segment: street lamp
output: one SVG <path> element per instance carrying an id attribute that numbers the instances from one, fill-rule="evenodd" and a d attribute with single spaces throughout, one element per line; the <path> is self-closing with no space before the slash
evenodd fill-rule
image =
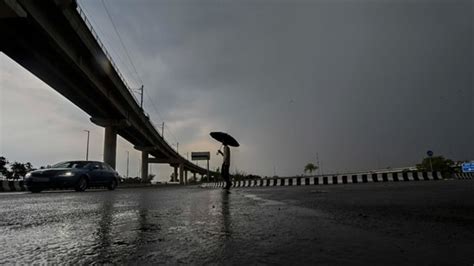
<path id="1" fill-rule="evenodd" d="M 88 161 L 89 147 L 89 143 L 90 131 L 88 130 L 82 130 L 86 132 L 87 132 L 87 139 L 86 154 L 86 161 Z"/>
<path id="2" fill-rule="evenodd" d="M 176 151 L 179 155 L 179 142 L 177 142 L 176 145 L 174 144 L 171 145 L 174 146 L 176 146 Z"/>

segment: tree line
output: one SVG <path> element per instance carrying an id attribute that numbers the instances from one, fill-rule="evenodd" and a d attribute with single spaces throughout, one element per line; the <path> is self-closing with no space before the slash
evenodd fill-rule
<path id="1" fill-rule="evenodd" d="M 464 161 L 459 161 L 455 162 L 442 156 L 435 156 L 423 158 L 420 164 L 416 164 L 417 171 L 431 171 L 440 172 L 444 176 L 448 177 L 452 174 L 461 172 L 461 168 L 460 166 Z M 310 172 L 310 174 L 314 171 L 316 171 L 319 167 L 312 163 L 305 164 L 304 171 L 306 173 Z M 403 172 L 408 171 L 407 169 Z"/>
<path id="2" fill-rule="evenodd" d="M 25 176 L 26 174 L 27 173 L 31 171 L 36 170 L 30 162 L 23 163 L 19 162 L 14 162 L 10 163 L 5 157 L 1 156 L 0 157 L 0 174 L 4 177 L 8 179 L 18 179 Z"/>

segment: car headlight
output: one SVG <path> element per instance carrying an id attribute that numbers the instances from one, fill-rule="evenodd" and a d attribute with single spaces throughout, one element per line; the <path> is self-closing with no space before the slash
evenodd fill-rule
<path id="1" fill-rule="evenodd" d="M 74 173 L 72 172 L 65 172 L 60 174 L 57 176 L 64 177 L 69 177 L 74 175 Z"/>
<path id="2" fill-rule="evenodd" d="M 25 176 L 25 178 L 32 176 L 31 175 L 31 173 L 27 173 Z"/>

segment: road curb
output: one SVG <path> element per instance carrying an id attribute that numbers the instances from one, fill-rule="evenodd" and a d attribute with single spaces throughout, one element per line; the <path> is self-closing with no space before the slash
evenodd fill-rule
<path id="1" fill-rule="evenodd" d="M 322 176 L 297 177 L 289 178 L 279 178 L 259 179 L 234 181 L 232 187 L 261 187 L 284 186 L 302 186 L 315 185 L 350 184 L 365 183 L 388 182 L 398 182 L 421 181 L 439 180 L 443 179 L 439 172 L 392 172 L 390 173 L 379 173 L 375 174 L 371 173 Z M 211 183 L 205 183 L 200 186 L 203 188 L 221 188 L 225 186 L 225 182 L 213 182 Z M 453 174 L 454 179 L 474 179 L 474 174 L 472 173 Z"/>

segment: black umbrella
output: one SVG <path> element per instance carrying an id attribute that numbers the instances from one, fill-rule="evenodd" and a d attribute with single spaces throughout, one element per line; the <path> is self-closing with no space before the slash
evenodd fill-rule
<path id="1" fill-rule="evenodd" d="M 212 138 L 213 138 L 225 145 L 231 146 L 233 147 L 237 147 L 241 146 L 239 144 L 233 137 L 226 133 L 222 132 L 211 132 L 210 134 Z"/>

